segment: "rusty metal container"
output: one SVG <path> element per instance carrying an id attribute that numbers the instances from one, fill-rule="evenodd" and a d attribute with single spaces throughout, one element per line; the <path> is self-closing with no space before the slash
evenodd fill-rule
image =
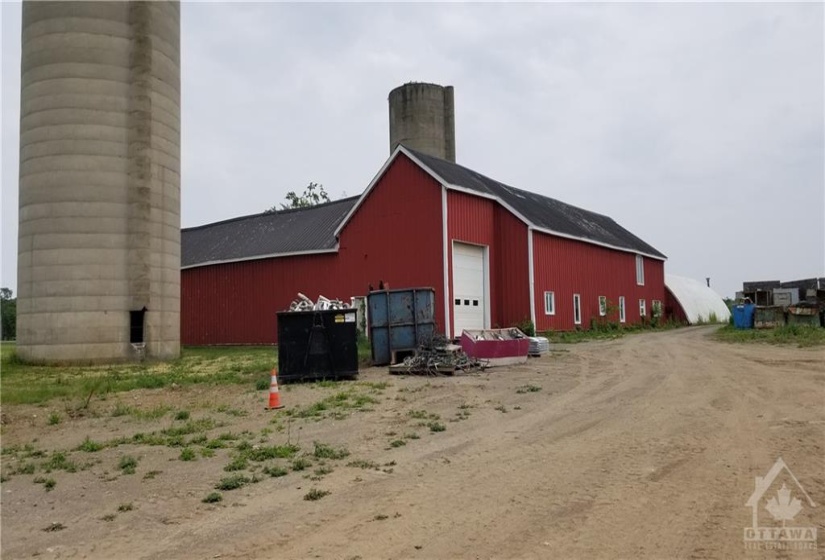
<path id="1" fill-rule="evenodd" d="M 758 329 L 771 328 L 785 325 L 785 314 L 782 306 L 771 306 L 769 307 L 756 307 L 754 315 L 754 327 Z"/>
<path id="2" fill-rule="evenodd" d="M 395 363 L 399 352 L 412 352 L 423 342 L 431 340 L 435 332 L 435 293 L 433 288 L 413 288 L 409 289 L 373 291 L 368 294 L 368 312 L 370 336 L 372 351 L 372 360 L 374 365 L 384 365 Z"/>
<path id="3" fill-rule="evenodd" d="M 809 304 L 799 304 L 788 307 L 788 325 L 801 325 L 820 326 L 819 308 L 817 305 Z"/>

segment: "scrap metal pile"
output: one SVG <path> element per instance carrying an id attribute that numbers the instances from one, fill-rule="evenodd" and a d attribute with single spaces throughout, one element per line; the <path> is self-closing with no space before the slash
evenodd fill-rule
<path id="1" fill-rule="evenodd" d="M 482 361 L 467 356 L 459 345 L 454 344 L 442 335 L 435 335 L 430 339 L 422 342 L 413 356 L 406 357 L 402 363 L 390 366 L 390 373 L 424 374 L 436 376 L 445 375 L 452 375 L 458 372 L 480 371 L 486 366 Z"/>
<path id="2" fill-rule="evenodd" d="M 331 300 L 321 295 L 319 295 L 317 302 L 315 302 L 300 292 L 298 294 L 298 298 L 293 301 L 290 306 L 289 311 L 302 311 L 323 310 L 350 309 L 350 305 L 337 299 Z"/>

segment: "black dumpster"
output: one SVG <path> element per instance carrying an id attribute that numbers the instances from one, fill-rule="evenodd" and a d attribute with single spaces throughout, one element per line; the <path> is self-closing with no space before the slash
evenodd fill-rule
<path id="1" fill-rule="evenodd" d="M 283 381 L 298 380 L 353 378 L 358 374 L 356 309 L 294 312 L 281 312 L 277 314 L 278 330 L 278 378 Z"/>

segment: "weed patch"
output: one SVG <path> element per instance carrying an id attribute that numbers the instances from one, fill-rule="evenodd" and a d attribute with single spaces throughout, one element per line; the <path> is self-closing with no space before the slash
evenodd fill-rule
<path id="1" fill-rule="evenodd" d="M 530 384 L 525 385 L 521 386 L 516 389 L 516 393 L 521 394 L 536 392 L 540 392 L 542 387 Z"/>
<path id="2" fill-rule="evenodd" d="M 730 325 L 726 325 L 713 332 L 713 337 L 717 340 L 730 343 L 761 343 L 781 345 L 795 345 L 799 347 L 809 347 L 825 345 L 825 329 L 820 327 L 804 325 L 786 325 L 771 329 L 738 329 Z"/>
<path id="3" fill-rule="evenodd" d="M 320 490 L 316 488 L 312 488 L 304 497 L 304 500 L 309 501 L 316 501 L 330 494 L 330 492 L 325 490 Z"/>
<path id="4" fill-rule="evenodd" d="M 222 478 L 218 484 L 216 484 L 215 489 L 227 491 L 240 488 L 252 482 L 250 478 L 240 474 L 237 474 Z"/>
<path id="5" fill-rule="evenodd" d="M 212 492 L 202 499 L 202 503 L 217 503 L 223 501 L 223 495 L 218 492 Z"/>
<path id="6" fill-rule="evenodd" d="M 379 470 L 379 465 L 372 461 L 362 460 L 350 461 L 346 466 L 349 467 L 365 469 L 372 469 Z"/>
<path id="7" fill-rule="evenodd" d="M 263 472 L 271 477 L 280 477 L 288 475 L 288 470 L 285 468 L 277 465 L 273 465 L 264 467 Z"/>
<path id="8" fill-rule="evenodd" d="M 196 454 L 194 449 L 187 447 L 182 449 L 179 456 L 179 460 L 184 461 L 192 461 L 196 460 Z"/>
<path id="9" fill-rule="evenodd" d="M 126 455 L 121 457 L 118 463 L 118 467 L 124 475 L 128 475 L 135 474 L 136 468 L 138 464 L 138 460 L 131 456 Z"/>
<path id="10" fill-rule="evenodd" d="M 96 452 L 101 450 L 105 448 L 105 444 L 93 441 L 87 436 L 77 449 L 78 451 L 82 451 L 90 453 Z"/>
<path id="11" fill-rule="evenodd" d="M 302 471 L 311 466 L 312 462 L 304 458 L 299 458 L 292 461 L 291 466 L 293 471 Z"/>
<path id="12" fill-rule="evenodd" d="M 347 457 L 351 453 L 344 447 L 336 449 L 326 444 L 314 442 L 314 450 L 313 454 L 315 458 L 322 459 L 328 459 L 339 460 Z"/>
<path id="13" fill-rule="evenodd" d="M 61 452 L 54 452 L 49 459 L 40 466 L 44 471 L 48 473 L 54 470 L 61 470 L 72 473 L 77 472 L 77 465 L 68 459 L 65 453 Z"/>
<path id="14" fill-rule="evenodd" d="M 241 455 L 236 457 L 228 464 L 223 469 L 228 472 L 235 471 L 244 470 L 248 468 L 249 464 L 247 457 L 245 455 Z"/>

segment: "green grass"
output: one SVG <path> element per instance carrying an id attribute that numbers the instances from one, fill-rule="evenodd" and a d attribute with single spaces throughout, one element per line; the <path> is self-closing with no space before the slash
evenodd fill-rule
<path id="1" fill-rule="evenodd" d="M 516 389 L 516 393 L 523 394 L 531 392 L 540 392 L 542 387 L 530 384 L 525 384 L 527 385 L 520 386 Z"/>
<path id="2" fill-rule="evenodd" d="M 312 462 L 304 458 L 297 458 L 291 463 L 292 471 L 302 471 L 311 466 Z"/>
<path id="3" fill-rule="evenodd" d="M 316 488 L 312 488 L 304 497 L 304 500 L 309 501 L 316 501 L 330 494 L 330 492 L 325 490 L 320 490 Z"/>
<path id="4" fill-rule="evenodd" d="M 67 472 L 73 473 L 77 471 L 77 465 L 68 459 L 65 453 L 61 452 L 53 452 L 50 458 L 45 462 L 41 466 L 44 471 L 48 473 L 54 470 L 63 470 Z"/>
<path id="5" fill-rule="evenodd" d="M 552 343 L 578 343 L 596 340 L 610 340 L 620 338 L 626 335 L 664 330 L 681 327 L 681 323 L 671 322 L 664 322 L 660 321 L 655 326 L 649 323 L 644 325 L 630 325 L 607 321 L 601 322 L 595 321 L 589 329 L 579 328 L 572 331 L 547 331 L 539 334 L 547 338 Z"/>
<path id="6" fill-rule="evenodd" d="M 432 422 L 428 424 L 429 429 L 433 432 L 442 432 L 446 430 L 446 426 L 445 425 L 438 422 Z"/>
<path id="7" fill-rule="evenodd" d="M 179 460 L 184 461 L 192 461 L 196 460 L 196 454 L 194 449 L 187 447 L 182 449 L 179 456 Z"/>
<path id="8" fill-rule="evenodd" d="M 369 410 L 368 405 L 375 404 L 379 401 L 370 395 L 359 392 L 357 386 L 353 386 L 345 390 L 340 391 L 323 399 L 304 407 L 299 407 L 291 408 L 285 411 L 286 416 L 298 418 L 312 418 L 319 419 L 328 415 L 333 416 L 339 416 L 349 411 Z"/>
<path id="9" fill-rule="evenodd" d="M 218 492 L 212 492 L 202 499 L 202 503 L 217 503 L 223 500 L 222 494 Z"/>
<path id="10" fill-rule="evenodd" d="M 364 460 L 355 460 L 357 461 L 352 461 L 347 464 L 347 467 L 359 468 L 364 469 L 374 469 L 376 470 L 380 468 L 378 464 L 372 461 Z"/>
<path id="11" fill-rule="evenodd" d="M 121 457 L 118 463 L 118 468 L 125 474 L 134 474 L 138 463 L 138 460 L 131 456 L 126 455 Z"/>
<path id="12" fill-rule="evenodd" d="M 187 385 L 203 383 L 216 385 L 248 383 L 253 386 L 262 372 L 270 371 L 277 362 L 277 349 L 271 346 L 229 347 L 188 347 L 183 349 L 181 357 L 169 362 L 91 366 L 73 365 L 56 365 L 50 366 L 24 363 L 16 356 L 14 344 L 3 343 L 0 347 L 0 364 L 3 374 L 3 388 L 0 400 L 3 404 L 40 403 L 59 397 L 85 400 L 91 397 L 137 389 L 163 388 L 172 384 Z"/>
<path id="13" fill-rule="evenodd" d="M 248 468 L 249 462 L 246 456 L 241 455 L 232 459 L 232 461 L 224 467 L 224 470 L 228 472 L 235 471 L 244 470 Z"/>
<path id="14" fill-rule="evenodd" d="M 314 442 L 314 450 L 313 454 L 315 458 L 322 459 L 328 459 L 339 460 L 347 457 L 351 453 L 344 447 L 336 449 L 326 444 L 318 442 Z"/>
<path id="15" fill-rule="evenodd" d="M 761 343 L 791 345 L 796 345 L 800 347 L 809 347 L 825 345 L 825 328 L 802 325 L 786 325 L 771 329 L 738 329 L 729 324 L 720 328 L 713 333 L 713 337 L 719 341 L 733 343 Z"/>
<path id="16" fill-rule="evenodd" d="M 252 482 L 250 478 L 240 474 L 235 474 L 221 479 L 217 485 L 216 483 L 215 489 L 227 491 L 240 488 Z"/>
<path id="17" fill-rule="evenodd" d="M 84 440 L 80 446 L 78 446 L 77 450 L 91 453 L 99 451 L 105 447 L 105 444 L 93 441 L 87 436 Z"/>
<path id="18" fill-rule="evenodd" d="M 267 466 L 263 468 L 263 473 L 267 474 L 271 477 L 280 477 L 288 475 L 288 471 L 286 468 L 276 465 L 271 466 Z"/>

